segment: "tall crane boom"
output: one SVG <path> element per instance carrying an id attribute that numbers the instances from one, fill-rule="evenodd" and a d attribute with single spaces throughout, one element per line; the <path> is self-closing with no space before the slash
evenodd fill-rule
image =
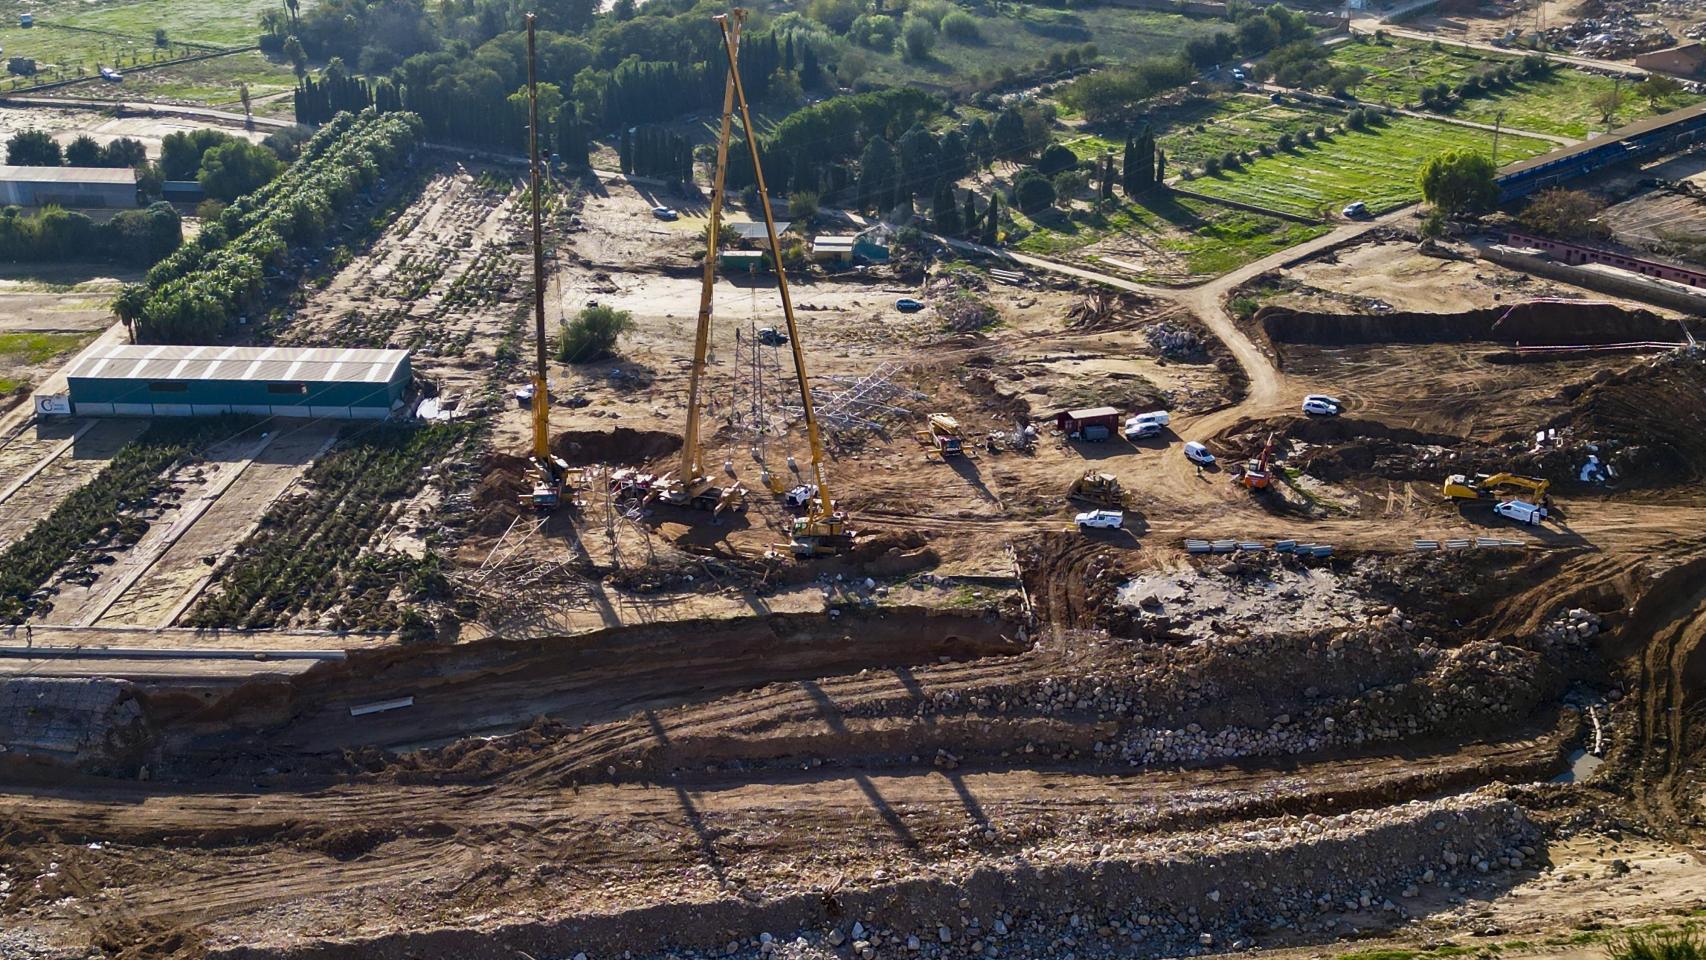
<path id="1" fill-rule="evenodd" d="M 756 136 L 738 67 L 738 47 L 739 26 L 747 11 L 736 7 L 730 15 L 715 17 L 721 29 L 729 68 L 729 81 L 740 111 L 744 136 L 750 155 L 784 314 L 808 436 L 816 495 L 809 501 L 807 516 L 795 521 L 793 533 L 793 546 L 796 553 L 813 554 L 838 552 L 850 544 L 852 535 L 845 527 L 845 515 L 837 510 L 825 478 L 823 467 L 823 448 L 812 399 L 802 343 L 798 331 L 770 198 L 765 182 Z"/>
<path id="2" fill-rule="evenodd" d="M 549 392 L 547 380 L 547 346 L 545 324 L 545 281 L 541 203 L 542 185 L 540 171 L 538 140 L 539 123 L 536 72 L 535 21 L 533 13 L 526 16 L 527 38 L 527 85 L 529 101 L 529 145 L 532 243 L 536 364 L 532 384 L 531 410 L 532 430 L 532 458 L 539 473 L 530 498 L 536 508 L 548 510 L 559 506 L 566 468 L 552 455 L 549 445 Z"/>
<path id="3" fill-rule="evenodd" d="M 690 375 L 687 424 L 684 432 L 680 476 L 686 483 L 704 475 L 700 439 L 700 393 L 707 362 L 715 277 L 735 90 L 733 73 L 726 83 L 708 223 L 707 245 L 696 331 L 693 362 Z M 738 44 L 740 25 L 738 19 L 733 26 L 733 34 Z"/>

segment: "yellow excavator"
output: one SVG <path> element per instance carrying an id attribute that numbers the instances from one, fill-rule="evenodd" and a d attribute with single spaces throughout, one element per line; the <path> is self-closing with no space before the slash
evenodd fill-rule
<path id="1" fill-rule="evenodd" d="M 1450 499 L 1488 499 L 1498 497 L 1502 489 L 1517 488 L 1529 491 L 1536 504 L 1546 497 L 1550 484 L 1548 480 L 1503 472 L 1492 474 L 1478 474 L 1471 477 L 1461 474 L 1455 474 L 1448 477 L 1443 486 L 1444 496 Z"/>
<path id="2" fill-rule="evenodd" d="M 763 213 L 771 259 L 774 268 L 794 365 L 811 455 L 812 480 L 805 515 L 793 519 L 789 548 L 794 555 L 804 557 L 834 555 L 850 549 L 856 533 L 848 527 L 848 519 L 832 498 L 823 467 L 824 452 L 807 373 L 804 350 L 788 286 L 783 255 L 758 149 L 756 134 L 738 67 L 738 49 L 741 25 L 748 11 L 737 7 L 726 16 L 714 17 L 721 31 L 728 64 L 728 77 L 713 205 L 720 200 L 732 119 L 729 96 L 737 103 Z M 713 218 L 705 277 L 710 278 L 716 251 L 716 222 Z"/>
<path id="3" fill-rule="evenodd" d="M 528 501 L 536 510 L 547 512 L 555 509 L 561 504 L 568 468 L 566 463 L 552 454 L 549 445 L 549 404 L 545 320 L 545 284 L 541 208 L 541 181 L 537 131 L 539 126 L 535 66 L 535 28 L 533 14 L 526 17 L 528 66 L 530 178 L 535 323 L 536 327 L 536 367 L 532 382 L 531 411 L 532 431 L 531 460 L 535 473 Z"/>

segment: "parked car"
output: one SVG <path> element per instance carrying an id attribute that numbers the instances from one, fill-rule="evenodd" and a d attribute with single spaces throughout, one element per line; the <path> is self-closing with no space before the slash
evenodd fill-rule
<path id="1" fill-rule="evenodd" d="M 679 215 L 677 211 L 672 208 L 665 206 L 658 206 L 651 209 L 652 216 L 657 219 L 663 221 L 675 221 L 679 219 Z"/>
<path id="2" fill-rule="evenodd" d="M 1126 420 L 1124 434 L 1128 440 L 1135 440 L 1159 435 L 1170 422 L 1170 414 L 1166 411 L 1152 411 L 1134 415 Z"/>
<path id="3" fill-rule="evenodd" d="M 766 346 L 778 347 L 789 343 L 789 338 L 784 332 L 772 327 L 758 329 L 757 336 L 759 343 Z"/>
<path id="4" fill-rule="evenodd" d="M 905 297 L 897 299 L 895 303 L 896 309 L 904 313 L 913 313 L 918 312 L 924 309 L 925 305 L 922 301 L 912 298 Z"/>
<path id="5" fill-rule="evenodd" d="M 1501 516 L 1531 525 L 1537 525 L 1541 523 L 1550 515 L 1546 507 L 1519 500 L 1499 502 L 1495 507 L 1495 512 Z"/>
<path id="6" fill-rule="evenodd" d="M 1349 219 L 1362 219 L 1367 218 L 1370 214 L 1365 202 L 1361 201 L 1355 201 L 1343 208 L 1342 215 Z"/>
<path id="7" fill-rule="evenodd" d="M 1309 395 L 1304 398 L 1302 405 L 1302 411 L 1308 415 L 1329 416 L 1338 416 L 1342 411 L 1343 405 L 1337 398 L 1326 395 Z"/>
<path id="8" fill-rule="evenodd" d="M 1191 441 L 1185 444 L 1183 448 L 1184 455 L 1190 460 L 1201 465 L 1213 465 L 1216 461 L 1214 456 L 1201 442 Z"/>
<path id="9" fill-rule="evenodd" d="M 1115 510 L 1096 510 L 1077 514 L 1075 518 L 1076 524 L 1080 530 L 1095 529 L 1121 529 L 1123 525 L 1123 512 Z"/>
<path id="10" fill-rule="evenodd" d="M 1242 82 L 1246 80 L 1246 73 L 1241 69 L 1234 69 L 1232 72 L 1232 77 L 1234 81 Z"/>
<path id="11" fill-rule="evenodd" d="M 817 496 L 818 488 L 815 484 L 799 484 L 787 491 L 783 498 L 786 506 L 797 509 L 804 508 L 811 500 Z"/>

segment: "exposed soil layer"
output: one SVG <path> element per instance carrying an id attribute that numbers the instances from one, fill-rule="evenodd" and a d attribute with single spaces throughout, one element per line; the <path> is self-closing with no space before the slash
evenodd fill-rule
<path id="1" fill-rule="evenodd" d="M 1382 314 L 1333 314 L 1302 312 L 1279 306 L 1268 306 L 1258 311 L 1254 318 L 1274 343 L 1343 344 L 1374 343 L 1443 343 L 1481 341 L 1537 346 L 1679 340 L 1682 332 L 1677 322 L 1646 311 L 1633 311 L 1608 303 L 1547 300 L 1448 314 L 1397 312 Z"/>
<path id="2" fill-rule="evenodd" d="M 558 433 L 552 439 L 551 446 L 553 453 L 572 466 L 607 464 L 626 466 L 642 465 L 681 450 L 683 440 L 679 435 L 661 431 L 617 427 L 608 432 L 575 430 Z"/>

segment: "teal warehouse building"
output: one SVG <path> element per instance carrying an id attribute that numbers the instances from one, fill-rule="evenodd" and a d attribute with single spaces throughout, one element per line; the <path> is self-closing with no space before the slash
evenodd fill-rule
<path id="1" fill-rule="evenodd" d="M 80 416 L 203 416 L 233 413 L 288 417 L 351 419 L 383 419 L 399 406 L 412 378 L 409 351 L 372 349 L 95 344 L 81 353 L 67 369 L 69 412 Z"/>

